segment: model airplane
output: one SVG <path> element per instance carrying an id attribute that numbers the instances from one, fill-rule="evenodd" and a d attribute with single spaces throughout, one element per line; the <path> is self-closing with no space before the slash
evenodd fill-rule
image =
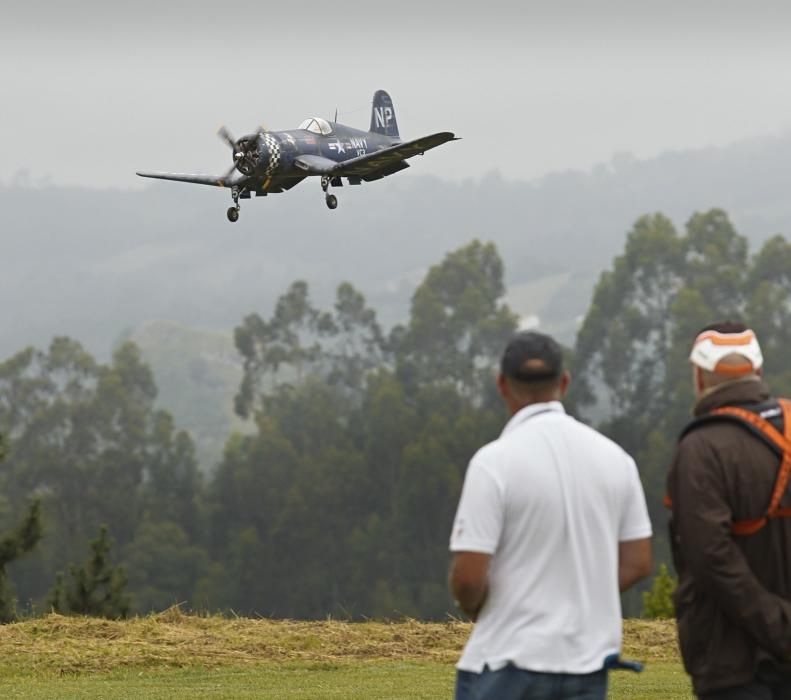
<path id="1" fill-rule="evenodd" d="M 410 167 L 405 160 L 456 138 L 452 132 L 440 132 L 418 139 L 404 142 L 400 139 L 393 103 L 387 92 L 380 90 L 374 94 L 370 128 L 367 132 L 317 117 L 306 119 L 296 130 L 270 131 L 263 129 L 235 140 L 223 126 L 218 133 L 233 151 L 233 166 L 226 174 L 218 177 L 205 175 L 145 172 L 138 172 L 138 176 L 230 188 L 234 204 L 226 213 L 230 222 L 238 221 L 240 207 L 239 200 L 289 190 L 308 176 L 319 176 L 327 205 L 331 210 L 337 208 L 338 198 L 327 190 L 331 187 L 343 186 L 342 177 L 352 186 L 378 179 Z"/>

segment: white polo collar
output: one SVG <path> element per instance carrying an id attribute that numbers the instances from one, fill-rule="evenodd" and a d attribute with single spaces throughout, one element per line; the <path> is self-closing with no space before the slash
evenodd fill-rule
<path id="1" fill-rule="evenodd" d="M 503 436 L 531 418 L 541 413 L 552 412 L 566 414 L 565 409 L 560 401 L 554 401 L 537 403 L 526 406 L 513 415 L 502 431 Z"/>

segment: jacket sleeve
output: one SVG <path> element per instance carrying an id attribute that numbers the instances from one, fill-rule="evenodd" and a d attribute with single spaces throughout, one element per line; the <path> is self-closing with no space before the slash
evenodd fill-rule
<path id="1" fill-rule="evenodd" d="M 711 444 L 699 439 L 683 439 L 677 448 L 668 483 L 672 506 L 673 530 L 676 546 L 686 567 L 694 579 L 695 587 L 712 596 L 732 622 L 751 636 L 757 645 L 781 659 L 791 658 L 791 603 L 765 589 L 755 576 L 731 532 L 732 510 L 728 497 L 722 462 Z"/>

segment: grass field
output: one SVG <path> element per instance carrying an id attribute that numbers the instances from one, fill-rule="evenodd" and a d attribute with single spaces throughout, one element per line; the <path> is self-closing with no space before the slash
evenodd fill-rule
<path id="1" fill-rule="evenodd" d="M 156 616 L 120 622 L 52 616 L 0 628 L 0 698 L 81 699 L 138 699 L 237 698 L 379 700 L 451 698 L 454 678 L 453 666 L 471 626 L 463 622 L 421 623 L 412 620 L 396 623 L 299 622 L 187 616 L 175 610 Z M 639 675 L 623 672 L 611 674 L 611 698 L 660 698 L 670 700 L 693 697 L 677 656 L 673 625 L 667 622 L 626 621 L 624 656 L 647 661 L 647 671 Z"/>

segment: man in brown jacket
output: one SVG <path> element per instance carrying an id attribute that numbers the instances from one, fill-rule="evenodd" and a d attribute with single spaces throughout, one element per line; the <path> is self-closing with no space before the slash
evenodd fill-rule
<path id="1" fill-rule="evenodd" d="M 783 440 L 791 436 L 791 410 L 786 418 L 784 404 L 771 396 L 761 377 L 762 356 L 756 336 L 741 324 L 728 322 L 707 327 L 696 339 L 691 353 L 696 401 L 694 409 L 695 420 L 685 430 L 677 446 L 667 483 L 672 514 L 670 524 L 671 544 L 679 581 L 675 602 L 682 659 L 699 698 L 707 700 L 791 700 L 791 518 L 789 489 L 777 485 L 781 462 L 791 464 L 791 455 L 783 461 Z M 776 491 L 778 501 L 770 506 Z M 766 436 L 768 429 L 775 441 Z"/>

